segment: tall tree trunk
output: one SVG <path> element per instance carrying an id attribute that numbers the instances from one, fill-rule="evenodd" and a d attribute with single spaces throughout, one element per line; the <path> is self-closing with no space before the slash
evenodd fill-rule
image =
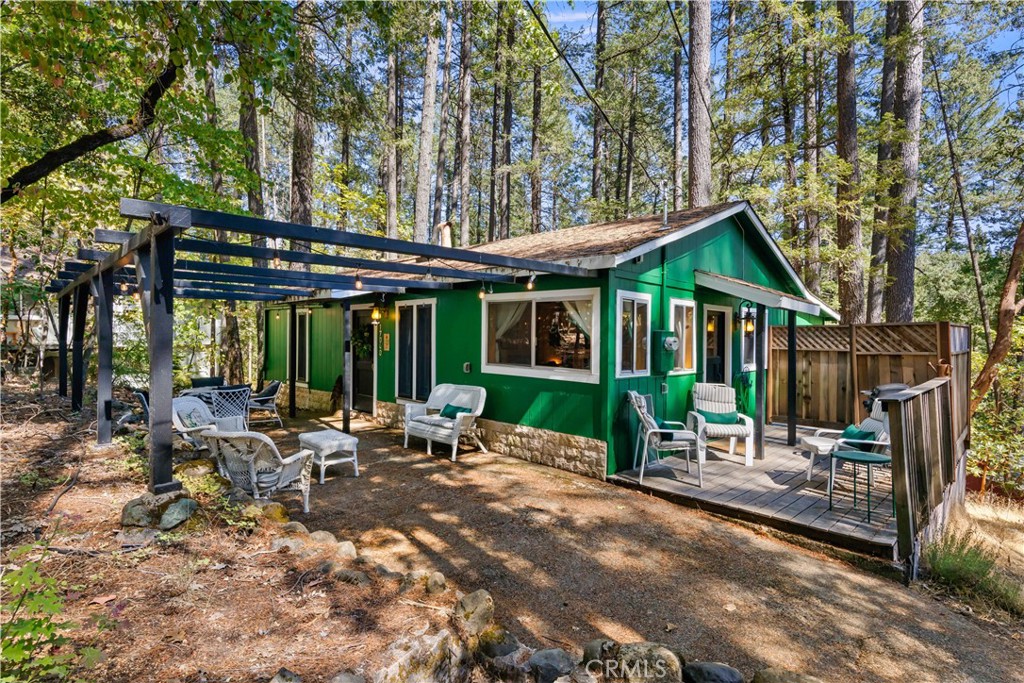
<path id="1" fill-rule="evenodd" d="M 502 136 L 502 172 L 503 188 L 499 195 L 499 204 L 501 224 L 501 238 L 510 238 L 511 208 L 511 186 L 513 99 L 515 65 L 512 58 L 515 32 L 515 12 L 510 9 L 506 21 L 506 42 L 503 62 L 504 76 L 504 94 Z"/>
<path id="2" fill-rule="evenodd" d="M 916 207 L 918 188 L 919 147 L 922 99 L 923 35 L 923 0 L 909 0 L 899 3 L 900 34 L 905 40 L 897 74 L 896 118 L 903 124 L 904 130 L 899 147 L 900 171 L 897 182 L 893 184 L 891 196 L 895 201 L 889 216 L 887 259 L 889 282 L 886 291 L 886 318 L 888 322 L 907 322 L 913 320 L 916 246 Z"/>
<path id="3" fill-rule="evenodd" d="M 470 242 L 470 194 L 471 110 L 471 86 L 472 82 L 471 67 L 472 34 L 471 24 L 473 0 L 463 0 L 463 20 L 461 38 L 460 63 L 459 138 L 460 247 L 467 247 Z"/>
<path id="4" fill-rule="evenodd" d="M 502 45 L 502 18 L 506 0 L 498 0 L 496 9 L 494 37 L 493 90 L 491 137 L 490 189 L 488 223 L 488 241 L 493 241 L 497 239 L 499 230 L 497 219 L 497 211 L 498 169 L 500 164 L 499 151 L 499 135 L 502 103 L 501 93 L 502 56 L 504 51 Z"/>
<path id="5" fill-rule="evenodd" d="M 964 225 L 966 240 L 973 272 L 980 316 L 982 321 L 986 350 L 990 352 L 992 347 L 990 316 L 985 297 L 977 252 L 964 197 L 964 191 L 959 162 L 954 146 L 938 68 L 933 57 L 932 64 L 942 120 L 953 176 L 958 204 Z M 952 217 L 954 213 L 951 209 L 949 224 L 953 223 Z"/>
<path id="6" fill-rule="evenodd" d="M 683 49 L 682 37 L 677 35 L 677 40 L 673 55 L 673 160 L 672 171 L 673 175 L 672 200 L 673 211 L 677 211 L 683 209 L 683 71 L 682 67 Z M 681 2 L 677 0 L 669 11 L 676 12 L 681 8 Z"/>
<path id="7" fill-rule="evenodd" d="M 541 231 L 542 181 L 541 138 L 540 134 L 542 114 L 542 76 L 541 67 L 538 63 L 533 70 L 533 97 L 531 143 L 531 231 L 536 233 Z"/>
<path id="8" fill-rule="evenodd" d="M 840 47 L 837 62 L 837 148 L 842 165 L 837 182 L 837 245 L 841 252 L 838 272 L 841 321 L 845 324 L 864 322 L 863 268 L 861 260 L 860 175 L 858 159 L 856 54 L 855 31 L 855 9 L 853 0 L 838 0 L 837 5 L 841 24 L 845 27 L 846 35 L 845 43 Z"/>
<path id="9" fill-rule="evenodd" d="M 638 77 L 634 68 L 631 75 L 630 94 L 628 109 L 627 138 L 626 142 L 627 152 L 631 152 L 633 148 L 636 129 L 636 101 L 638 89 Z M 633 188 L 634 170 L 633 154 L 629 153 L 627 158 L 626 167 L 625 192 L 625 217 L 631 216 Z"/>
<path id="10" fill-rule="evenodd" d="M 972 385 L 973 395 L 970 406 L 970 412 L 972 416 L 997 377 L 998 365 L 1004 361 L 1011 347 L 1014 321 L 1024 310 L 1024 299 L 1017 300 L 1017 292 L 1024 263 L 1024 221 L 1022 221 L 1011 253 L 1009 264 L 1000 299 L 995 337 L 984 365 Z"/>
<path id="11" fill-rule="evenodd" d="M 392 34 L 392 40 L 388 50 L 386 72 L 387 70 L 387 127 L 385 144 L 386 148 L 385 153 L 386 233 L 387 238 L 398 239 L 398 158 L 397 153 L 398 131 L 397 106 L 397 48 Z"/>
<path id="12" fill-rule="evenodd" d="M 440 121 L 438 137 L 438 146 L 433 208 L 432 226 L 436 226 L 442 222 L 443 194 L 445 185 L 446 167 L 446 148 L 449 119 L 449 96 L 453 25 L 453 3 L 449 0 L 446 7 L 445 49 L 442 70 Z M 451 205 L 447 213 L 451 213 Z"/>
<path id="13" fill-rule="evenodd" d="M 300 53 L 295 66 L 296 96 L 292 145 L 290 222 L 311 226 L 313 220 L 314 143 L 313 96 L 315 61 L 312 23 L 313 6 L 311 0 L 303 0 L 296 8 L 296 14 L 302 21 L 298 24 Z M 310 252 L 310 241 L 291 240 L 291 248 L 298 251 Z M 309 264 L 299 264 L 300 269 L 309 270 Z"/>
<path id="14" fill-rule="evenodd" d="M 436 114 L 437 69 L 438 65 L 439 39 L 434 27 L 437 16 L 436 4 L 431 3 L 427 23 L 426 53 L 420 126 L 419 148 L 414 213 L 414 242 L 429 243 L 432 228 L 429 224 L 430 216 L 430 188 L 432 176 L 432 158 Z"/>
<path id="15" fill-rule="evenodd" d="M 710 64 L 711 42 L 710 38 L 711 16 L 710 0 L 692 0 L 689 4 L 689 32 L 690 52 L 689 75 L 689 165 L 688 208 L 707 206 L 711 201 L 711 173 Z"/>
<path id="16" fill-rule="evenodd" d="M 244 159 L 246 170 L 251 176 L 246 188 L 247 209 L 252 216 L 265 217 L 265 211 L 262 181 L 262 162 L 258 113 L 255 95 L 243 93 L 240 98 L 239 119 L 239 129 L 244 142 Z M 259 390 L 263 386 L 264 359 L 264 306 L 262 302 L 256 302 L 255 311 L 256 325 L 255 325 L 257 357 L 255 365 L 257 375 L 250 378 Z M 267 242 L 266 237 L 253 235 L 251 240 L 254 246 L 265 247 Z M 253 259 L 253 267 L 267 267 L 266 259 Z M 255 84 L 249 83 L 250 89 L 254 89 Z"/>
<path id="17" fill-rule="evenodd" d="M 732 184 L 733 149 L 735 141 L 734 125 L 731 100 L 735 66 L 735 43 L 737 0 L 727 0 L 727 20 L 725 62 L 725 73 L 723 95 L 723 115 L 725 127 L 723 156 L 724 160 L 723 191 L 728 197 Z"/>
<path id="18" fill-rule="evenodd" d="M 888 188 L 881 180 L 890 176 L 890 165 L 892 157 L 892 142 L 891 127 L 895 104 L 897 52 L 895 43 L 898 32 L 898 2 L 888 1 L 885 10 L 884 56 L 882 69 L 879 111 L 879 123 L 881 130 L 877 151 L 877 166 L 878 188 L 875 194 L 875 206 L 872 226 L 866 318 L 869 323 L 878 323 L 882 321 L 885 284 L 885 268 L 887 245 L 887 229 L 889 209 Z"/>
<path id="19" fill-rule="evenodd" d="M 604 135 L 605 121 L 595 105 L 593 109 L 593 156 L 591 196 L 594 200 L 602 195 L 603 182 L 603 162 L 605 154 L 604 143 Z M 607 0 L 597 0 L 597 22 L 595 40 L 595 66 L 594 97 L 599 99 L 603 93 L 605 69 L 604 60 L 604 52 L 606 47 L 607 17 Z"/>
<path id="20" fill-rule="evenodd" d="M 804 279 L 810 291 L 815 294 L 820 293 L 821 268 L 820 257 L 820 218 L 818 208 L 818 153 L 817 56 L 814 43 L 817 39 L 816 0 L 806 0 L 803 4 L 803 10 L 808 17 L 810 27 L 808 35 L 804 36 L 803 60 L 804 64 L 803 99 L 804 131 L 804 158 L 805 208 L 805 227 L 806 257 Z"/>
<path id="21" fill-rule="evenodd" d="M 794 157 L 795 147 L 795 119 L 794 108 L 788 82 L 788 71 L 790 66 L 785 49 L 792 39 L 786 27 L 784 18 L 779 17 L 777 21 L 780 40 L 777 46 L 777 62 L 781 112 L 782 116 L 784 141 L 784 198 L 782 203 L 785 216 L 786 236 L 793 248 L 796 248 L 799 235 L 799 217 L 795 208 L 796 198 L 797 171 Z M 766 146 L 769 142 L 762 138 L 762 145 Z"/>
<path id="22" fill-rule="evenodd" d="M 348 196 L 351 189 L 353 175 L 351 157 L 351 122 L 347 116 L 341 128 L 341 161 L 343 168 L 343 173 L 339 181 L 339 197 L 338 230 L 346 230 L 349 223 Z M 353 35 L 354 31 L 352 25 L 345 25 L 345 56 L 346 62 L 351 69 L 353 53 Z"/>

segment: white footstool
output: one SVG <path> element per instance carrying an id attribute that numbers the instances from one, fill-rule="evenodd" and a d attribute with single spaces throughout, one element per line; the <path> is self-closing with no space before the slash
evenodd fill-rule
<path id="1" fill-rule="evenodd" d="M 320 484 L 324 483 L 325 470 L 327 466 L 347 462 L 353 462 L 355 477 L 359 476 L 357 452 L 358 438 L 334 429 L 325 429 L 323 430 L 301 434 L 298 439 L 301 446 L 314 451 L 313 462 L 319 465 L 320 471 Z"/>

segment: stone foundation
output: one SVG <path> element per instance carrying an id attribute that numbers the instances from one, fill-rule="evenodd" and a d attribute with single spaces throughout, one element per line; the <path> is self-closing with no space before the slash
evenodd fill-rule
<path id="1" fill-rule="evenodd" d="M 476 433 L 490 451 L 604 480 L 607 472 L 607 444 L 600 440 L 578 436 L 522 425 L 500 422 L 481 418 L 476 420 Z M 378 400 L 376 421 L 385 426 L 397 429 L 404 429 L 404 406 Z"/>
<path id="2" fill-rule="evenodd" d="M 330 413 L 331 396 L 333 392 L 312 389 L 296 385 L 296 408 L 300 410 L 308 410 L 323 413 Z M 289 405 L 289 394 L 287 384 L 285 384 L 280 391 L 278 398 L 278 411 L 284 414 Z"/>

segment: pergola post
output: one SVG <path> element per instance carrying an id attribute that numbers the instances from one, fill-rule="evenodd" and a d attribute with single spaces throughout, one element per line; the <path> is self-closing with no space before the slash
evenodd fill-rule
<path id="1" fill-rule="evenodd" d="M 797 412 L 796 408 L 797 396 L 797 347 L 796 326 L 797 320 L 795 311 L 789 310 L 787 316 L 787 443 L 791 446 L 796 446 L 796 434 Z"/>
<path id="2" fill-rule="evenodd" d="M 174 259 L 173 230 L 165 230 L 152 238 L 149 256 L 149 272 L 143 275 L 149 286 L 149 332 L 148 337 L 150 368 L 149 386 L 150 396 L 150 490 L 157 495 L 181 489 L 181 483 L 173 479 L 173 435 L 172 431 L 173 389 L 173 350 L 174 328 L 173 306 L 174 296 Z"/>
<path id="3" fill-rule="evenodd" d="M 97 444 L 110 444 L 112 436 L 111 414 L 112 410 L 112 364 L 113 342 L 113 270 L 107 270 L 100 273 L 93 281 L 97 336 L 97 361 L 98 365 L 96 409 L 97 419 Z"/>
<path id="4" fill-rule="evenodd" d="M 71 302 L 70 295 L 59 297 L 58 302 L 58 396 L 68 397 L 68 333 Z"/>
<path id="5" fill-rule="evenodd" d="M 759 459 L 764 459 L 764 436 L 766 380 L 766 370 L 765 366 L 766 352 L 765 342 L 767 337 L 766 332 L 767 317 L 765 305 L 760 303 L 756 305 L 755 345 L 755 402 L 754 435 L 755 457 Z"/>
<path id="6" fill-rule="evenodd" d="M 288 368 L 287 372 L 289 385 L 288 389 L 289 395 L 289 406 L 288 413 L 290 418 L 296 418 L 296 386 L 297 364 L 297 311 L 296 304 L 292 303 L 289 307 L 288 352 Z"/>
<path id="7" fill-rule="evenodd" d="M 346 301 L 343 305 L 343 332 L 344 346 L 343 389 L 343 420 L 342 431 L 350 434 L 351 406 L 352 400 L 353 370 L 352 347 L 351 341 L 352 337 L 352 314 L 350 304 Z"/>
<path id="8" fill-rule="evenodd" d="M 89 296 L 89 290 L 87 282 L 75 287 L 73 305 L 72 356 L 72 372 L 71 405 L 73 412 L 82 410 L 84 387 L 84 350 L 86 318 Z"/>

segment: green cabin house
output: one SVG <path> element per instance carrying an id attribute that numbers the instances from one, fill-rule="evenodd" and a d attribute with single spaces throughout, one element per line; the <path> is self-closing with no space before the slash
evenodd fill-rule
<path id="1" fill-rule="evenodd" d="M 450 383 L 480 386 L 487 390 L 486 408 L 477 423 L 482 441 L 492 450 L 599 478 L 632 468 L 634 425 L 624 397 L 628 389 L 652 395 L 657 416 L 684 422 L 694 382 L 726 383 L 736 388 L 739 411 L 755 415 L 755 369 L 758 351 L 755 306 L 765 306 L 767 324 L 784 324 L 792 313 L 800 324 L 816 324 L 839 317 L 811 294 L 747 202 L 737 202 L 684 211 L 574 227 L 477 245 L 473 250 L 589 268 L 592 278 L 518 272 L 516 284 L 461 281 L 451 289 L 420 289 L 413 280 L 401 293 L 326 291 L 316 297 L 266 308 L 265 378 L 287 381 L 290 304 L 296 302 L 296 406 L 325 412 L 345 366 L 344 333 L 345 305 L 352 310 L 352 407 L 394 427 L 402 421 L 401 403 L 425 400 L 434 384 Z"/>

